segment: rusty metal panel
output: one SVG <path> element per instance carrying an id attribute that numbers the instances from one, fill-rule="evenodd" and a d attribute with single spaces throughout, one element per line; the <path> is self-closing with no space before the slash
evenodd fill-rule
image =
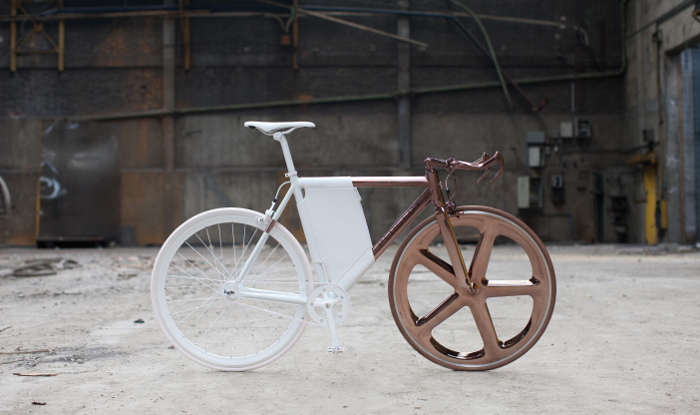
<path id="1" fill-rule="evenodd" d="M 121 226 L 126 229 L 133 227 L 135 245 L 142 245 L 162 244 L 170 233 L 185 220 L 183 213 L 184 200 L 183 195 L 184 174 L 157 172 L 121 172 Z"/>
<path id="2" fill-rule="evenodd" d="M 40 155 L 41 120 L 19 119 L 21 120 L 0 120 L 0 173 L 11 171 L 37 171 L 39 167 Z"/>
<path id="3" fill-rule="evenodd" d="M 42 144 L 42 155 L 40 221 L 38 242 L 85 241 L 104 242 L 117 240 L 119 235 L 119 149 L 120 127 L 119 123 L 76 123 L 58 122 L 45 129 Z"/>
<path id="4" fill-rule="evenodd" d="M 156 118 L 142 118 L 144 119 L 127 120 L 122 122 L 121 140 L 120 144 L 121 160 L 121 169 L 154 169 L 163 167 L 163 161 L 162 122 Z"/>
<path id="5" fill-rule="evenodd" d="M 0 245 L 21 246 L 34 246 L 36 241 L 37 184 L 39 177 L 40 155 L 41 121 L 34 119 L 21 119 L 19 120 L 0 120 L 0 174 L 6 183 L 10 194 L 11 204 L 7 217 L 0 219 Z"/>
<path id="6" fill-rule="evenodd" d="M 28 172 L 26 173 L 2 173 L 2 177 L 6 183 L 11 195 L 11 208 L 9 214 L 6 218 L 0 218 L 0 246 L 34 246 L 36 243 L 36 222 L 37 200 L 37 186 L 39 174 L 35 172 Z"/>

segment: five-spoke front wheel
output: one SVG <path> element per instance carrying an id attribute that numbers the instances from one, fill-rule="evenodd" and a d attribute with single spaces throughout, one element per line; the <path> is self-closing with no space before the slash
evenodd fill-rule
<path id="1" fill-rule="evenodd" d="M 429 218 L 417 226 L 403 242 L 392 264 L 389 283 L 389 297 L 392 313 L 399 329 L 411 346 L 425 357 L 440 365 L 457 370 L 488 370 L 508 364 L 521 356 L 533 346 L 544 332 L 554 309 L 556 288 L 554 270 L 546 249 L 534 232 L 518 219 L 502 211 L 488 207 L 461 206 L 450 219 L 458 239 L 471 237 L 476 243 L 470 263 L 465 256 L 473 289 L 457 276 L 447 256 L 441 257 L 434 247 L 441 241 L 440 230 L 435 218 Z M 507 247 L 520 265 L 513 269 L 501 269 L 492 263 L 493 244 L 502 241 L 511 242 Z"/>

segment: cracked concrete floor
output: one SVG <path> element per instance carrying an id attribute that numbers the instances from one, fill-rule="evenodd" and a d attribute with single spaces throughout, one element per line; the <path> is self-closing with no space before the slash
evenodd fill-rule
<path id="1" fill-rule="evenodd" d="M 510 365 L 489 372 L 455 372 L 435 365 L 413 351 L 396 328 L 388 305 L 386 282 L 395 246 L 390 249 L 351 292 L 353 314 L 338 332 L 347 352 L 336 357 L 323 351 L 330 342 L 327 331 L 309 326 L 297 344 L 279 360 L 254 372 L 222 373 L 197 365 L 172 348 L 158 328 L 150 303 L 149 290 L 150 269 L 158 250 L 154 248 L 87 250 L 0 249 L 0 268 L 17 267 L 29 259 L 63 257 L 78 260 L 80 267 L 51 276 L 30 278 L 0 277 L 0 400 L 0 413 L 86 414 L 91 413 L 331 413 L 495 413 L 500 414 L 591 413 L 700 414 L 698 333 L 700 325 L 700 253 L 694 250 L 668 252 L 639 246 L 548 246 L 557 272 L 558 292 L 557 305 L 548 330 L 532 350 Z M 508 246 L 496 246 L 493 258 L 508 267 L 512 252 Z M 15 377 L 15 372 L 57 373 L 51 377 Z M 52 353 L 6 354 L 19 350 L 52 349 Z"/>

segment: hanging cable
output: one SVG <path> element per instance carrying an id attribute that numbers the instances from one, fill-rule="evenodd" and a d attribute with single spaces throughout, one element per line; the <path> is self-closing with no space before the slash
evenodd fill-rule
<path id="1" fill-rule="evenodd" d="M 474 19 L 481 31 L 485 39 L 488 48 L 500 82 L 504 93 L 505 98 L 508 103 L 510 111 L 514 110 L 513 104 L 509 94 L 507 86 L 503 76 L 489 37 L 485 29 L 477 15 L 468 7 L 463 4 L 457 0 L 448 0 L 452 3 L 460 7 L 466 11 Z"/>

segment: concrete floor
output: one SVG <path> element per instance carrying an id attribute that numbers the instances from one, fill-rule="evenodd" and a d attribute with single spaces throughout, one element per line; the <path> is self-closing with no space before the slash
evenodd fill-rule
<path id="1" fill-rule="evenodd" d="M 515 363 L 489 372 L 455 372 L 435 365 L 413 351 L 396 328 L 387 302 L 386 281 L 395 246 L 381 258 L 351 293 L 353 313 L 338 333 L 347 351 L 341 356 L 328 355 L 323 351 L 330 341 L 326 331 L 310 326 L 289 353 L 270 365 L 248 373 L 219 373 L 191 362 L 170 346 L 156 323 L 149 297 L 150 269 L 157 249 L 54 250 L 0 249 L 0 269 L 19 266 L 27 259 L 63 256 L 77 260 L 82 266 L 44 278 L 0 278 L 0 352 L 52 348 L 54 353 L 0 354 L 0 413 L 286 413 L 398 413 L 402 414 L 475 413 L 503 414 L 580 413 L 606 413 L 681 414 L 700 413 L 700 356 L 698 349 L 700 314 L 700 253 L 694 249 L 669 250 L 607 245 L 591 246 L 549 247 L 558 277 L 557 307 L 548 329 L 535 347 Z M 506 266 L 511 259 L 511 247 L 498 246 L 493 258 Z M 14 372 L 47 372 L 59 374 L 52 377 L 19 377 Z M 32 405 L 32 401 L 45 402 L 45 406 Z M 133 323 L 141 317 L 146 323 Z"/>

